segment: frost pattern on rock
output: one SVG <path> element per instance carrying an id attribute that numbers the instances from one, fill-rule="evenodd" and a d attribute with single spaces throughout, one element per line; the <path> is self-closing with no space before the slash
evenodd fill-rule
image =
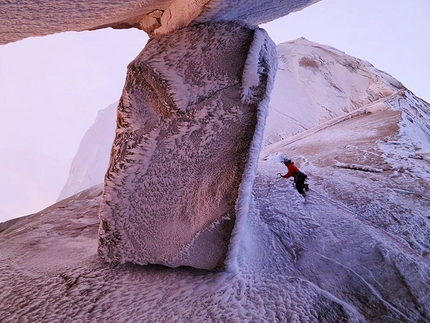
<path id="1" fill-rule="evenodd" d="M 128 75 L 118 110 L 117 130 L 105 183 L 100 213 L 101 223 L 100 227 L 99 254 L 106 261 L 115 263 L 160 264 L 173 267 L 184 266 L 207 269 L 212 269 L 223 264 L 229 247 L 230 235 L 236 219 L 236 208 L 245 210 L 251 199 L 250 189 L 240 192 L 245 187 L 252 186 L 260 150 L 270 91 L 276 69 L 276 57 L 275 46 L 262 29 L 235 22 L 195 25 L 171 34 L 152 39 L 128 68 Z M 253 82 L 245 82 L 245 77 Z"/>

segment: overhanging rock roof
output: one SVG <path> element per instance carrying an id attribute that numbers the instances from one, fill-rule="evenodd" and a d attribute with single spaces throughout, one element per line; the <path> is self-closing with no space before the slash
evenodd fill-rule
<path id="1" fill-rule="evenodd" d="M 253 24 L 258 24 L 276 19 L 295 11 L 302 9 L 320 0 L 191 0 L 130 0 L 126 1 L 122 0 L 103 1 L 99 0 L 78 0 L 74 1 L 60 0 L 56 1 L 46 0 L 35 1 L 29 0 L 23 0 L 18 2 L 9 2 L 0 4 L 0 44 L 4 44 L 33 36 L 43 36 L 60 32 L 92 30 L 110 27 L 119 29 L 132 28 L 144 29 L 149 35 L 167 33 L 187 25 L 194 21 L 201 22 L 228 20 L 241 20 Z"/>

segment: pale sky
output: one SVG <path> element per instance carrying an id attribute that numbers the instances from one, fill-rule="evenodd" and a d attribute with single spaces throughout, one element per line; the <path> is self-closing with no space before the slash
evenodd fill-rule
<path id="1" fill-rule="evenodd" d="M 70 165 L 85 132 L 94 121 L 98 110 L 102 109 L 119 99 L 125 79 L 127 64 L 144 48 L 147 38 L 143 32 L 135 30 L 107 30 L 77 33 L 66 33 L 28 39 L 14 43 L 0 46 L 0 149 L 0 222 L 39 211 L 55 202 L 68 176 Z M 367 61 L 379 69 L 391 74 L 419 97 L 430 103 L 429 65 L 430 49 L 430 2 L 426 0 L 414 0 L 409 2 L 397 0 L 323 0 L 308 8 L 263 26 L 276 43 L 303 37 L 316 42 L 334 47 L 348 54 Z"/>

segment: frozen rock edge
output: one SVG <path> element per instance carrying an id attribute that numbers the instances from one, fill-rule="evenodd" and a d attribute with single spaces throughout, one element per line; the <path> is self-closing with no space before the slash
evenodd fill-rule
<path id="1" fill-rule="evenodd" d="M 256 171 L 271 90 L 277 65 L 276 48 L 264 30 L 237 22 L 223 22 L 196 25 L 150 40 L 144 49 L 128 67 L 127 79 L 118 108 L 117 128 L 109 166 L 105 179 L 100 214 L 99 243 L 98 252 L 101 258 L 110 263 L 160 264 L 172 267 L 189 266 L 201 269 L 213 269 L 223 265 L 229 248 L 236 249 L 229 242 L 239 239 L 240 228 L 235 228 L 233 237 L 232 230 L 247 214 L 251 200 L 251 190 Z M 234 255 L 228 260 L 234 266 Z"/>

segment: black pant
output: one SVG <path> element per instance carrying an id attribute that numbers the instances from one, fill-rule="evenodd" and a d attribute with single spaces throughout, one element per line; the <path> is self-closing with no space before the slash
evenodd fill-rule
<path id="1" fill-rule="evenodd" d="M 305 192 L 305 180 L 307 179 L 307 175 L 303 173 L 300 172 L 294 176 L 295 186 L 297 190 L 300 194 L 304 194 Z"/>

